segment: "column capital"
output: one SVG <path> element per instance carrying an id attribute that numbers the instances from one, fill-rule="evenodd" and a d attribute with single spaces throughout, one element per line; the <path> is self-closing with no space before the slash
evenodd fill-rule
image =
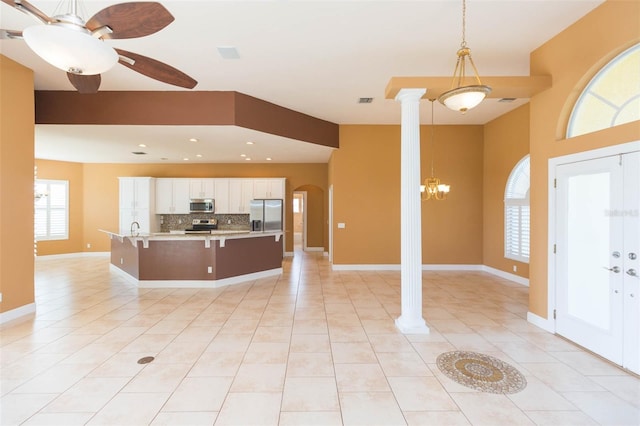
<path id="1" fill-rule="evenodd" d="M 426 92 L 427 88 L 406 88 L 399 90 L 394 100 L 403 102 L 408 101 L 415 101 L 415 100 L 419 101 Z"/>

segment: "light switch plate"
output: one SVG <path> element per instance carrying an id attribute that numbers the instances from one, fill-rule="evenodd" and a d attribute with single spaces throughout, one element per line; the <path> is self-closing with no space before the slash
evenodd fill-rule
<path id="1" fill-rule="evenodd" d="M 340 229 L 344 229 L 346 227 L 345 223 L 338 223 L 337 226 Z"/>

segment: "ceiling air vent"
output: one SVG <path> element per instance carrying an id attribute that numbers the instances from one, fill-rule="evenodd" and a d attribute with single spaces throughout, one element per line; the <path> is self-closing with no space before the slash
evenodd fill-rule
<path id="1" fill-rule="evenodd" d="M 238 59 L 241 57 L 240 56 L 236 48 L 232 46 L 218 46 L 217 49 L 220 56 L 224 59 Z"/>
<path id="2" fill-rule="evenodd" d="M 145 155 L 148 153 L 139 151 L 135 151 L 133 152 L 132 153 L 132 154 L 137 155 Z"/>
<path id="3" fill-rule="evenodd" d="M 512 102 L 516 100 L 516 98 L 502 98 L 498 100 L 498 102 L 507 103 L 508 103 Z"/>
<path id="4" fill-rule="evenodd" d="M 358 103 L 363 104 L 369 104 L 373 102 L 373 98 L 369 97 L 361 97 L 360 99 L 359 97 Z"/>

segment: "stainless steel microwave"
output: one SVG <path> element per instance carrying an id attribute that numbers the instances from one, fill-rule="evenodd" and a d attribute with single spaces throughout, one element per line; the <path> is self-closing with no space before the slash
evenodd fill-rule
<path id="1" fill-rule="evenodd" d="M 214 213 L 214 208 L 215 204 L 213 199 L 190 199 L 190 213 Z"/>

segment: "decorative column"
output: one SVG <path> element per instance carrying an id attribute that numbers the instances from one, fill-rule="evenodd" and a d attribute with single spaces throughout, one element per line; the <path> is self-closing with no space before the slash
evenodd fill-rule
<path id="1" fill-rule="evenodd" d="M 394 323 L 403 334 L 426 334 L 430 332 L 422 315 L 422 278 L 421 219 L 420 176 L 420 132 L 419 103 L 426 90 L 422 88 L 417 89 L 401 89 L 395 99 L 401 102 L 401 314 Z"/>

